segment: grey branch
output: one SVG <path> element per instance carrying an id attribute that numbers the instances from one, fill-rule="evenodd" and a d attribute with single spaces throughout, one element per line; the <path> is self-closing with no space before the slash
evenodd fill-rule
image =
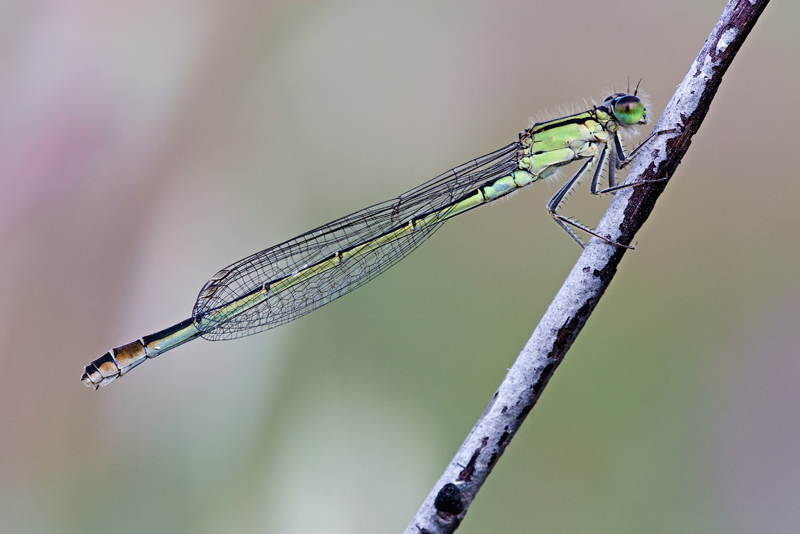
<path id="1" fill-rule="evenodd" d="M 481 416 L 405 531 L 406 534 L 436 534 L 451 533 L 457 529 L 477 493 L 539 397 L 610 283 L 626 250 L 593 237 L 529 340 Z M 599 235 L 606 235 L 623 244 L 630 244 L 682 159 L 706 115 L 724 75 L 769 0 L 730 0 L 706 42 L 654 128 L 655 136 L 641 151 L 629 172 L 626 183 L 652 182 L 618 191 L 597 228 Z"/>

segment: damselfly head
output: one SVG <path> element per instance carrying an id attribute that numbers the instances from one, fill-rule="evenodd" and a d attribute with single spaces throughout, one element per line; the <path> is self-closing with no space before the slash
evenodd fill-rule
<path id="1" fill-rule="evenodd" d="M 603 104 L 622 125 L 629 126 L 637 124 L 647 124 L 646 108 L 643 102 L 638 96 L 624 93 L 615 93 L 606 98 Z"/>

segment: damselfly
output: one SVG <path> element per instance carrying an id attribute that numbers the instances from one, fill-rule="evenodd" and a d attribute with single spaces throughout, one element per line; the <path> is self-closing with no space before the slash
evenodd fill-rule
<path id="1" fill-rule="evenodd" d="M 608 193 L 628 186 L 616 184 L 616 171 L 631 162 L 644 143 L 625 156 L 620 137 L 622 129 L 647 122 L 645 106 L 634 90 L 633 94 L 615 93 L 587 111 L 535 124 L 522 132 L 516 142 L 451 170 L 395 198 L 361 210 L 243 259 L 219 271 L 202 287 L 190 318 L 171 327 L 109 351 L 86 367 L 80 380 L 95 389 L 108 384 L 144 361 L 198 337 L 214 340 L 230 339 L 250 335 L 285 323 L 308 313 L 357 288 L 395 264 L 423 242 L 448 219 L 498 199 L 554 173 L 562 166 L 583 159 L 583 164 L 549 201 L 546 207 L 554 219 L 579 245 L 584 246 L 573 227 L 617 246 L 623 246 L 558 213 L 567 194 L 594 168 L 591 189 L 592 194 Z M 608 170 L 608 188 L 599 191 L 598 185 L 605 166 Z"/>

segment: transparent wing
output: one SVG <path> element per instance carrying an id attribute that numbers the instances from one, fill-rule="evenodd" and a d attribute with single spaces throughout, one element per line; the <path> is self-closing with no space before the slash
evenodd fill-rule
<path id="1" fill-rule="evenodd" d="M 395 198 L 358 211 L 243 259 L 223 269 L 203 287 L 194 308 L 193 314 L 196 321 L 212 311 L 259 290 L 265 285 L 284 278 L 332 257 L 337 253 L 374 240 L 418 218 L 444 208 L 495 178 L 511 173 L 517 168 L 516 155 L 520 145 L 513 143 L 503 148 L 455 168 Z M 247 336 L 291 321 L 361 286 L 396 263 L 418 246 L 443 224 L 442 220 L 392 240 L 344 262 L 338 266 L 311 277 L 269 297 L 262 303 L 203 332 L 202 337 L 213 341 Z"/>

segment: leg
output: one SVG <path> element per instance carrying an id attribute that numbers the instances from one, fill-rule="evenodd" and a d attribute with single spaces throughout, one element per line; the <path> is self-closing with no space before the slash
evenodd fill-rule
<path id="1" fill-rule="evenodd" d="M 555 221 L 560 226 L 584 249 L 585 245 L 575 233 L 568 225 L 581 230 L 610 244 L 629 249 L 633 249 L 633 247 L 620 244 L 598 234 L 590 228 L 564 216 L 558 213 L 558 210 L 564 202 L 567 195 L 576 185 L 584 174 L 590 169 L 592 165 L 597 164 L 597 168 L 594 174 L 593 181 L 593 186 L 595 186 L 604 162 L 606 158 L 606 147 L 601 152 L 585 162 L 581 167 L 559 190 L 550 200 L 547 205 L 548 211 Z"/>
<path id="2" fill-rule="evenodd" d="M 598 191 L 598 187 L 603 168 L 608 162 L 608 176 L 609 188 L 616 186 L 616 175 L 617 159 L 615 154 L 612 150 L 609 155 L 608 145 L 606 143 L 603 147 L 599 156 L 597 166 L 594 173 L 590 188 L 591 194 L 598 195 L 603 193 L 607 190 Z"/>
<path id="3" fill-rule="evenodd" d="M 599 176 L 592 183 L 592 194 L 598 195 L 610 193 L 623 189 L 639 186 L 644 184 L 661 182 L 670 179 L 666 178 L 651 180 L 619 185 L 616 184 L 616 171 L 623 168 L 633 161 L 643 147 L 658 135 L 662 134 L 675 132 L 675 129 L 651 133 L 645 140 L 626 156 L 617 132 L 613 138 L 615 146 L 610 158 L 608 171 L 609 181 L 609 187 L 602 190 L 597 190 L 597 184 L 599 180 Z"/>

